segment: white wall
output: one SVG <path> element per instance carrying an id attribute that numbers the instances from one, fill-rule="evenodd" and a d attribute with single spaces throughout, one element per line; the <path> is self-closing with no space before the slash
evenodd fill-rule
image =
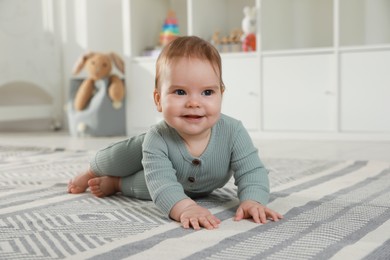
<path id="1" fill-rule="evenodd" d="M 89 50 L 103 52 L 114 51 L 123 57 L 122 17 L 121 0 L 0 0 L 0 108 L 4 103 L 4 99 L 9 104 L 24 104 L 28 95 L 30 100 L 36 98 L 31 103 L 47 100 L 46 94 L 50 96 L 55 116 L 66 124 L 66 115 L 63 108 L 67 98 L 69 81 L 72 76 L 71 72 L 74 64 L 78 57 Z M 48 124 L 41 121 L 25 120 L 25 122 L 0 122 L 0 130 L 26 130 L 44 128 L 48 129 Z M 28 93 L 24 90 L 26 86 L 38 90 Z M 86 75 L 83 72 L 80 76 Z"/>

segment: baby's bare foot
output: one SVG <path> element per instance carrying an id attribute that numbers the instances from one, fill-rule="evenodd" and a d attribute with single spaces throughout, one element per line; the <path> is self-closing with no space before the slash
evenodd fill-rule
<path id="1" fill-rule="evenodd" d="M 68 184 L 68 192 L 74 194 L 82 193 L 85 192 L 88 187 L 88 181 L 92 178 L 97 177 L 89 170 L 85 172 L 78 175 L 73 179 L 70 180 Z"/>
<path id="2" fill-rule="evenodd" d="M 91 193 L 97 197 L 101 197 L 100 198 L 112 195 L 116 193 L 121 191 L 120 188 L 120 178 L 118 177 L 104 176 L 103 177 L 99 177 L 90 179 L 88 182 L 88 184 L 90 188 Z"/>

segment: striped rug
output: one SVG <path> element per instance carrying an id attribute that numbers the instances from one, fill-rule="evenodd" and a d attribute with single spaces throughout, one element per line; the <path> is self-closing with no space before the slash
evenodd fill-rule
<path id="1" fill-rule="evenodd" d="M 132 199 L 119 195 L 101 199 L 93 197 L 89 192 L 79 195 L 73 195 L 66 192 L 67 180 L 87 167 L 88 159 L 94 151 L 71 151 L 60 149 L 33 147 L 0 147 L 0 259 L 202 259 L 390 259 L 390 163 L 370 161 L 330 161 L 262 158 L 270 173 L 272 194 L 269 206 L 283 214 L 286 218 L 279 222 L 260 225 L 248 220 L 237 222 L 232 221 L 238 202 L 235 196 L 236 189 L 231 182 L 208 197 L 197 201 L 209 209 L 223 221 L 218 229 L 210 231 L 205 230 L 197 231 L 182 229 L 179 224 L 165 218 L 151 202 Z"/>

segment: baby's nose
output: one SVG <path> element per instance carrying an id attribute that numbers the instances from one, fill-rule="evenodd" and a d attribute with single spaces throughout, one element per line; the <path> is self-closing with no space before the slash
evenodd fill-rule
<path id="1" fill-rule="evenodd" d="M 190 96 L 188 99 L 187 104 L 188 107 L 199 107 L 200 105 L 200 103 L 198 99 L 199 98 L 193 97 Z"/>

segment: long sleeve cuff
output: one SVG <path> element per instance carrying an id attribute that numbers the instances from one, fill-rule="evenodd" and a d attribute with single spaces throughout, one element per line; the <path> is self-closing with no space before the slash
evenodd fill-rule
<path id="1" fill-rule="evenodd" d="M 154 201 L 157 207 L 169 218 L 170 211 L 171 211 L 175 204 L 184 199 L 190 198 L 181 190 L 171 189 L 165 191 L 157 196 Z"/>

